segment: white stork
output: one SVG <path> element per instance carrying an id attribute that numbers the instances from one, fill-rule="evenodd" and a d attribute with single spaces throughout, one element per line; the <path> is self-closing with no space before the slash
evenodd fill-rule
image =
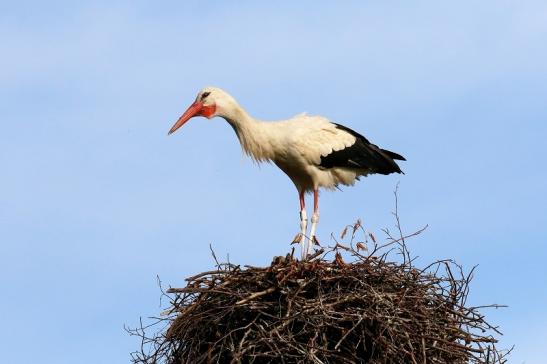
<path id="1" fill-rule="evenodd" d="M 319 220 L 318 192 L 320 187 L 332 189 L 340 184 L 353 185 L 360 176 L 377 173 L 386 175 L 392 173 L 403 173 L 394 160 L 406 160 L 401 155 L 381 148 L 369 142 L 365 137 L 346 127 L 332 122 L 323 117 L 301 114 L 287 120 L 272 122 L 264 122 L 253 118 L 243 109 L 231 95 L 221 89 L 213 87 L 206 87 L 199 92 L 194 102 L 182 115 L 167 134 L 172 134 L 194 116 L 203 116 L 209 119 L 218 116 L 224 118 L 233 128 L 245 153 L 257 162 L 270 161 L 275 163 L 293 182 L 298 190 L 300 203 L 300 224 L 301 232 L 295 240 L 300 242 L 302 250 L 302 259 L 305 259 L 316 239 L 316 227 Z M 307 226 L 307 216 L 305 206 L 305 193 L 313 191 L 314 205 L 309 238 L 306 238 Z"/>

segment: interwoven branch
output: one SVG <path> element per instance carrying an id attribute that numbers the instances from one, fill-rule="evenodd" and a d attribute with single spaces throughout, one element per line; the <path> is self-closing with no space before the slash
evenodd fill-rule
<path id="1" fill-rule="evenodd" d="M 340 243 L 310 261 L 300 262 L 289 256 L 275 258 L 269 267 L 242 267 L 231 264 L 218 264 L 217 270 L 205 272 L 188 278 L 186 287 L 169 289 L 170 305 L 167 317 L 157 318 L 157 323 L 166 323 L 166 327 L 150 339 L 143 328 L 130 331 L 143 339 L 141 351 L 133 354 L 133 363 L 208 363 L 217 362 L 246 363 L 250 362 L 321 363 L 504 363 L 506 353 L 499 352 L 495 346 L 498 329 L 486 322 L 478 307 L 466 307 L 471 274 L 465 275 L 461 267 L 450 260 L 438 261 L 421 270 L 414 267 L 406 249 L 401 248 L 402 239 L 393 238 L 383 245 L 368 240 L 354 244 L 355 235 L 362 227 L 358 224 L 349 227 L 353 230 L 351 241 L 345 245 Z M 404 253 L 403 262 L 388 261 L 386 251 Z M 369 247 L 370 253 L 364 254 L 363 248 Z"/>

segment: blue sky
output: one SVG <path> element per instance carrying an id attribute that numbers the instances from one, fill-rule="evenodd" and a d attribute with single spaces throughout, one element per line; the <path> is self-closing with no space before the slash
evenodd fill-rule
<path id="1" fill-rule="evenodd" d="M 127 362 L 138 342 L 123 331 L 123 325 L 137 325 L 139 316 L 155 315 L 160 311 L 156 274 L 167 285 L 181 286 L 185 277 L 211 268 L 210 242 L 218 255 L 240 264 L 267 265 L 273 255 L 284 254 L 298 227 L 298 198 L 291 181 L 272 165 L 256 166 L 243 156 L 232 129 L 221 119 L 194 119 L 169 138 L 165 134 L 203 86 L 215 85 L 230 91 L 251 114 L 265 120 L 283 119 L 303 111 L 323 115 L 362 132 L 373 142 L 405 155 L 404 176 L 371 176 L 350 189 L 321 195 L 320 241 L 361 217 L 367 229 L 381 236 L 380 229 L 392 226 L 393 188 L 400 181 L 400 211 L 404 229 L 410 232 L 428 223 L 430 229 L 410 243 L 410 250 L 424 262 L 452 257 L 469 269 L 478 264 L 470 299 L 478 304 L 501 303 L 510 308 L 485 312 L 505 333 L 500 346 L 516 345 L 512 363 L 540 363 L 547 355 L 547 267 L 545 140 L 547 136 L 547 3 L 540 1 L 487 1 L 345 2 L 343 6 L 320 1 L 284 2 L 161 2 L 24 2 L 0 4 L 0 164 L 3 173 L 0 182 L 0 271 L 3 362 L 96 363 Z"/>

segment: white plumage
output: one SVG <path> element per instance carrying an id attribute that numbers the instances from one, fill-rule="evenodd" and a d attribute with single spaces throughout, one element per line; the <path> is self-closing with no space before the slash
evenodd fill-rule
<path id="1" fill-rule="evenodd" d="M 245 153 L 258 162 L 271 161 L 287 174 L 298 190 L 300 201 L 301 232 L 299 238 L 302 248 L 303 260 L 311 249 L 312 244 L 316 241 L 315 232 L 319 217 L 318 202 L 318 191 L 320 187 L 331 189 L 340 184 L 352 186 L 358 177 L 373 173 L 389 174 L 394 172 L 402 173 L 394 159 L 405 160 L 402 156 L 380 148 L 370 142 L 363 136 L 345 127 L 331 122 L 323 117 L 300 114 L 288 120 L 273 122 L 265 122 L 253 118 L 226 92 L 218 88 L 206 87 L 198 93 L 195 101 L 173 126 L 168 134 L 172 134 L 193 116 L 204 116 L 208 118 L 219 116 L 225 119 L 233 128 Z M 307 219 L 304 198 L 304 193 L 314 191 L 314 213 L 311 220 L 312 224 L 309 239 L 306 238 Z"/>

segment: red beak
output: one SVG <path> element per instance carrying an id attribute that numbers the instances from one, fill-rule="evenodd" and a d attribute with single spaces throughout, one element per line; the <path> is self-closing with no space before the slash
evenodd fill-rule
<path id="1" fill-rule="evenodd" d="M 173 126 L 168 133 L 168 135 L 174 133 L 177 129 L 181 127 L 190 119 L 195 116 L 203 116 L 207 118 L 210 118 L 216 115 L 215 114 L 217 109 L 215 104 L 209 105 L 204 105 L 202 102 L 196 101 L 189 107 L 177 121 Z"/>
<path id="2" fill-rule="evenodd" d="M 173 133 L 178 129 L 184 125 L 188 120 L 195 116 L 201 115 L 201 114 L 203 107 L 203 103 L 196 101 L 187 109 L 172 127 L 168 133 L 168 135 L 172 134 Z"/>

